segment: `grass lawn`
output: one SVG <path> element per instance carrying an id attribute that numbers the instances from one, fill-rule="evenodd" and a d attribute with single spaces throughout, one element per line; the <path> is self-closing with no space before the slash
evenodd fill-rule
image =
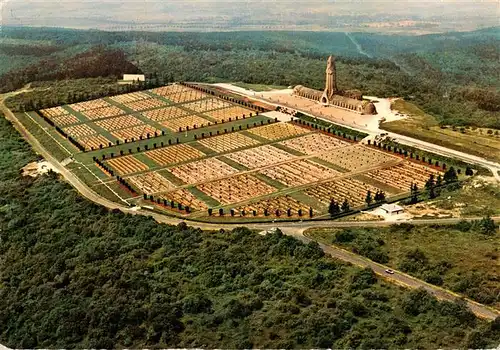
<path id="1" fill-rule="evenodd" d="M 215 158 L 223 162 L 240 171 L 247 171 L 250 169 L 245 166 L 231 159 L 224 156 L 219 156 Z"/>
<path id="2" fill-rule="evenodd" d="M 99 180 L 105 181 L 113 179 L 107 175 L 100 169 L 94 164 L 85 167 L 78 163 L 73 163 L 67 164 L 66 168 L 74 174 L 81 180 L 88 185 L 92 185 L 97 184 L 102 182 Z"/>
<path id="3" fill-rule="evenodd" d="M 121 189 L 117 191 L 117 190 L 119 186 L 117 185 L 112 187 L 110 183 L 108 186 L 102 185 L 104 184 L 100 184 L 92 187 L 92 190 L 101 196 L 107 199 L 116 203 L 124 204 L 121 200 L 116 194 L 118 194 L 121 198 L 126 199 L 132 198 L 132 195 L 125 191 Z M 113 191 L 110 190 L 111 187 Z M 115 193 L 112 192 L 115 191 Z"/>
<path id="4" fill-rule="evenodd" d="M 393 109 L 410 116 L 406 119 L 380 124 L 382 129 L 419 139 L 439 145 L 486 158 L 495 161 L 500 161 L 500 139 L 492 130 L 492 134 L 487 134 L 487 130 L 482 131 L 463 128 L 465 129 L 458 128 L 454 130 L 451 128 L 446 128 L 442 129 L 434 117 L 427 114 L 414 105 L 403 100 L 398 100 L 393 103 Z"/>
<path id="5" fill-rule="evenodd" d="M 215 199 L 211 197 L 195 187 L 189 187 L 191 188 L 187 188 L 187 190 L 204 202 L 210 207 L 216 207 L 220 205 L 220 203 Z"/>
<path id="6" fill-rule="evenodd" d="M 59 134 L 57 132 L 54 128 L 50 126 L 41 118 L 36 116 L 34 112 L 30 112 L 31 118 L 24 113 L 16 113 L 16 117 L 25 127 L 40 143 L 50 154 L 60 162 L 73 154 L 80 152 L 77 148 Z M 64 150 L 60 145 L 66 148 L 68 151 Z"/>
<path id="7" fill-rule="evenodd" d="M 114 182 L 107 183 L 107 186 L 121 197 L 126 200 L 140 196 L 139 194 L 134 194 L 125 188 L 116 181 L 112 181 Z M 99 186 L 103 187 L 103 184 Z"/>
<path id="8" fill-rule="evenodd" d="M 500 233 L 498 232 L 493 236 L 484 235 L 473 229 L 463 232 L 454 226 L 416 226 L 403 224 L 399 226 L 395 225 L 385 228 L 347 229 L 317 229 L 306 231 L 307 235 L 316 240 L 326 244 L 341 246 L 352 251 L 383 263 L 396 269 L 404 271 L 426 281 L 463 294 L 477 301 L 488 304 L 500 309 Z M 416 248 L 423 253 L 424 259 L 410 259 L 408 254 L 415 251 Z"/>

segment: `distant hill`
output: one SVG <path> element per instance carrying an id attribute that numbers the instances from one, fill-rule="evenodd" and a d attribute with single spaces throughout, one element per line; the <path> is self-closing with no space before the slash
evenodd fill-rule
<path id="1" fill-rule="evenodd" d="M 126 2 L 126 7 L 120 0 L 109 0 L 98 2 L 60 0 L 56 2 L 44 2 L 43 6 L 33 2 L 5 1 L 4 8 L 3 25 L 53 26 L 77 28 L 93 28 L 111 30 L 142 30 L 165 31 L 182 30 L 201 31 L 257 30 L 358 31 L 393 33 L 411 33 L 416 34 L 471 30 L 497 25 L 498 4 L 495 0 L 474 1 L 452 0 L 444 1 L 432 0 L 423 2 L 413 1 L 396 2 L 355 0 L 351 1 L 274 1 L 256 0 L 243 2 L 236 0 L 185 0 L 161 2 L 157 1 Z"/>
<path id="2" fill-rule="evenodd" d="M 246 83 L 287 86 L 300 84 L 318 89 L 324 85 L 325 58 L 332 53 L 337 56 L 339 86 L 343 89 L 357 89 L 368 95 L 381 96 L 401 96 L 415 103 L 426 112 L 432 114 L 441 124 L 461 126 L 465 125 L 500 128 L 498 113 L 500 109 L 498 66 L 500 58 L 500 27 L 483 29 L 470 32 L 454 32 L 414 36 L 354 32 L 346 33 L 335 32 L 267 31 L 212 32 L 208 33 L 190 32 L 114 32 L 49 28 L 4 27 L 0 41 L 0 76 L 0 86 L 4 91 L 17 88 L 30 81 L 98 77 L 115 77 L 124 71 L 133 72 L 133 66 L 147 75 L 160 77 L 163 82 L 182 81 L 216 82 L 235 81 Z M 92 57 L 93 64 L 85 65 L 85 55 L 95 56 L 95 47 L 100 45 L 113 52 L 120 52 L 119 60 L 109 59 L 115 54 Z M 107 67 L 105 61 L 116 67 Z M 43 45 L 44 50 L 37 49 Z"/>

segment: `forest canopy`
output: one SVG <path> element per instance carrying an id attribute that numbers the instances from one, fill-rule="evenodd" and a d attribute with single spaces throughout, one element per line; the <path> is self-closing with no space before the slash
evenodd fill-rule
<path id="1" fill-rule="evenodd" d="M 115 79 L 126 73 L 138 73 L 141 71 L 135 66 L 129 62 L 124 52 L 118 49 L 109 49 L 99 46 L 91 49 L 86 52 L 77 54 L 67 59 L 59 59 L 55 57 L 45 58 L 38 63 L 26 67 L 20 70 L 7 73 L 0 77 L 0 83 L 4 92 L 18 89 L 30 82 L 43 81 L 52 81 L 68 79 L 93 78 L 102 77 L 114 77 Z M 32 49 L 40 54 L 36 47 Z"/>

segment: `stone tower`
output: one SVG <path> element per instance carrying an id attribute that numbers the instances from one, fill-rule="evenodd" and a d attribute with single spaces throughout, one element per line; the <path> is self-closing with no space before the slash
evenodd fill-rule
<path id="1" fill-rule="evenodd" d="M 321 99 L 321 102 L 326 104 L 330 102 L 337 91 L 336 78 L 336 72 L 335 59 L 333 56 L 329 56 L 327 63 L 326 74 L 326 80 L 325 89 Z"/>

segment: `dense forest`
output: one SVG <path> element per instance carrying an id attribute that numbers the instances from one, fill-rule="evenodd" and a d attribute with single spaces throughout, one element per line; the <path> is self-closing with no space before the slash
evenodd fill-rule
<path id="1" fill-rule="evenodd" d="M 500 96 L 498 89 L 497 65 L 500 58 L 499 30 L 495 28 L 468 33 L 455 33 L 409 37 L 358 33 L 347 35 L 343 33 L 287 32 L 189 33 L 167 33 L 80 31 L 64 29 L 46 29 L 8 28 L 2 33 L 9 41 L 4 44 L 0 40 L 0 53 L 17 53 L 16 60 L 27 63 L 0 76 L 0 90 L 5 91 L 20 87 L 29 81 L 42 80 L 107 77 L 138 71 L 160 77 L 164 82 L 177 81 L 198 81 L 205 82 L 226 81 L 287 86 L 300 84 L 320 89 L 324 84 L 324 68 L 326 55 L 333 54 L 338 57 L 338 80 L 341 89 L 359 89 L 367 95 L 385 96 L 400 96 L 412 101 L 446 125 L 467 125 L 500 128 Z M 38 46 L 43 44 L 45 55 L 27 56 L 29 43 Z M 362 45 L 362 54 L 355 45 Z M 58 47 L 63 51 L 51 53 Z"/>
<path id="2" fill-rule="evenodd" d="M 500 319 L 488 323 L 478 319 L 460 302 L 440 302 L 421 290 L 407 291 L 378 280 L 371 270 L 362 270 L 326 257 L 316 243 L 304 244 L 279 232 L 262 236 L 243 228 L 227 232 L 204 232 L 181 224 L 177 226 L 161 225 L 149 218 L 109 211 L 82 198 L 68 185 L 52 174 L 36 178 L 20 176 L 19 168 L 37 158 L 4 117 L 0 119 L 0 343 L 16 348 L 130 348 L 149 347 L 304 348 L 351 347 L 374 348 L 495 347 L 500 340 Z"/>
<path id="3" fill-rule="evenodd" d="M 94 99 L 137 91 L 145 88 L 144 84 L 117 84 L 116 79 L 110 78 L 87 78 L 83 79 L 79 79 L 63 80 L 51 82 L 36 82 L 30 85 L 26 92 L 22 94 L 18 94 L 6 100 L 6 104 L 11 110 L 19 112 L 52 107 Z"/>
<path id="4" fill-rule="evenodd" d="M 93 78 L 102 77 L 114 77 L 115 79 L 121 76 L 124 72 L 133 74 L 141 72 L 137 67 L 130 63 L 122 50 L 114 49 L 108 49 L 101 46 L 97 46 L 84 53 L 80 53 L 67 59 L 59 59 L 53 58 L 47 59 L 43 59 L 36 64 L 30 65 L 28 67 L 2 75 L 1 80 L 2 92 L 18 89 L 30 82 L 45 81 L 58 81 L 68 79 Z M 26 54 L 26 47 L 22 46 L 20 51 Z M 39 54 L 38 47 L 34 47 L 33 50 Z"/>

